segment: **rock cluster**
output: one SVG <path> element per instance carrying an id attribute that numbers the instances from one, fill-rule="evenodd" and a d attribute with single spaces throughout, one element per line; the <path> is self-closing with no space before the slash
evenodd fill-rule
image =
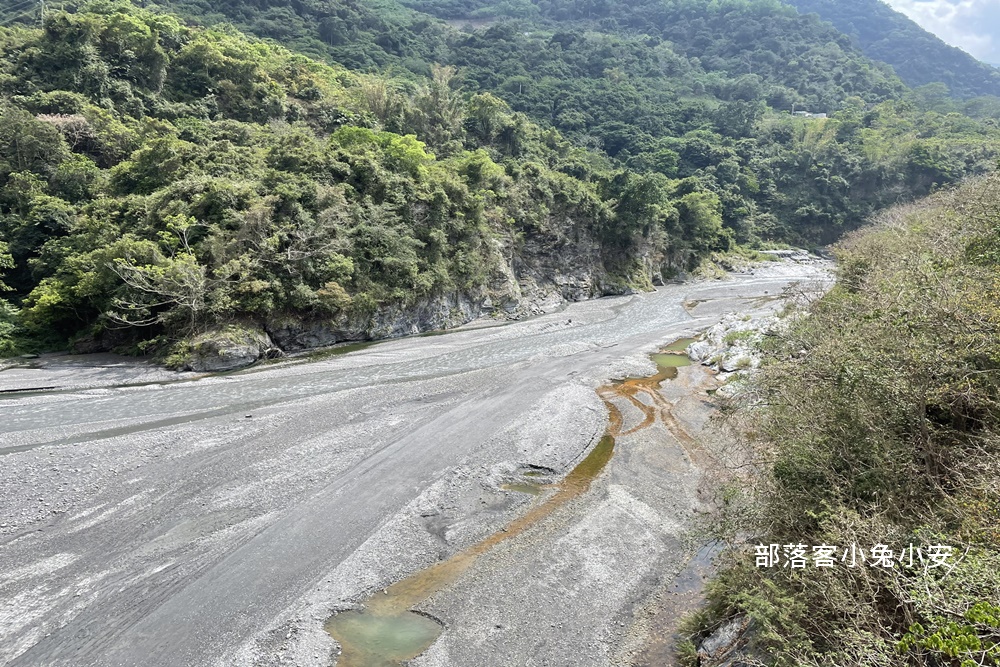
<path id="1" fill-rule="evenodd" d="M 812 263 L 829 260 L 829 256 L 814 254 L 802 249 L 786 249 L 782 250 L 764 250 L 760 252 L 783 260 L 787 260 L 799 263 Z"/>
<path id="2" fill-rule="evenodd" d="M 713 368 L 723 373 L 730 373 L 749 370 L 759 367 L 760 362 L 759 345 L 763 338 L 777 328 L 779 320 L 775 315 L 756 318 L 740 317 L 734 314 L 729 314 L 720 322 L 712 327 L 697 341 L 687 347 L 687 354 L 694 361 Z"/>
<path id="3" fill-rule="evenodd" d="M 219 372 L 241 368 L 252 364 L 262 358 L 280 354 L 267 333 L 258 330 L 233 327 L 208 332 L 197 337 L 190 344 L 188 353 L 181 369 L 198 372 Z"/>
<path id="4" fill-rule="evenodd" d="M 703 667 L 749 667 L 764 664 L 747 650 L 747 637 L 751 622 L 744 616 L 737 616 L 724 624 L 700 643 L 697 650 L 698 666 Z"/>

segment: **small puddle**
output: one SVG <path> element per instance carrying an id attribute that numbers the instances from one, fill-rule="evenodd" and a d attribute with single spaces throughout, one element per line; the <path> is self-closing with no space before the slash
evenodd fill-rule
<path id="1" fill-rule="evenodd" d="M 701 546 L 677 575 L 665 593 L 664 602 L 650 620 L 646 643 L 634 663 L 635 667 L 678 667 L 681 663 L 678 658 L 676 647 L 683 638 L 679 631 L 684 618 L 698 609 L 703 602 L 705 583 L 716 572 L 715 557 L 719 555 L 726 546 L 722 543 L 713 541 Z"/>
<path id="2" fill-rule="evenodd" d="M 658 369 L 662 372 L 671 369 L 667 374 L 670 376 L 676 376 L 676 372 L 671 370 L 690 365 L 690 360 L 685 354 L 677 352 L 667 352 L 651 355 L 651 359 L 657 364 Z M 666 379 L 673 379 L 673 377 L 669 377 Z"/>
<path id="3" fill-rule="evenodd" d="M 500 485 L 500 488 L 504 490 L 536 496 L 541 494 L 541 488 L 539 485 L 528 483 L 508 483 Z"/>
<path id="4" fill-rule="evenodd" d="M 343 654 L 336 664 L 343 667 L 350 665 L 363 665 L 367 667 L 395 667 L 404 661 L 415 658 L 433 643 L 443 630 L 441 624 L 429 617 L 409 611 L 403 613 L 382 615 L 375 612 L 363 613 L 351 611 L 336 615 L 326 624 L 326 630 L 340 642 Z"/>
<path id="5" fill-rule="evenodd" d="M 377 593 L 366 602 L 363 610 L 337 613 L 326 622 L 325 629 L 341 644 L 342 653 L 337 663 L 338 667 L 396 667 L 403 661 L 415 658 L 429 647 L 444 629 L 437 621 L 410 610 L 437 591 L 456 580 L 473 565 L 477 558 L 503 541 L 517 536 L 564 504 L 588 490 L 592 481 L 604 468 L 612 456 L 615 442 L 613 437 L 606 435 L 557 487 L 556 493 L 501 530 L 451 558 L 434 565 L 392 585 L 381 594 Z"/>
<path id="6" fill-rule="evenodd" d="M 591 451 L 576 465 L 562 481 L 552 486 L 556 491 L 506 527 L 450 558 L 422 570 L 374 595 L 365 602 L 363 609 L 341 612 L 329 618 L 324 628 L 343 648 L 337 663 L 338 667 L 398 667 L 402 662 L 415 658 L 431 646 L 443 630 L 443 625 L 431 617 L 412 611 L 414 607 L 456 580 L 472 566 L 478 558 L 500 543 L 519 535 L 589 489 L 593 480 L 603 471 L 613 454 L 617 435 L 622 434 L 623 419 L 620 412 L 609 399 L 610 392 L 628 397 L 644 410 L 657 410 L 667 402 L 657 391 L 663 381 L 676 377 L 678 368 L 690 363 L 683 351 L 693 339 L 680 339 L 652 356 L 659 370 L 653 377 L 628 379 L 602 388 L 599 393 L 609 410 L 610 423 L 608 431 Z M 541 486 L 530 482 L 504 484 L 503 489 L 540 496 Z M 640 391 L 651 393 L 654 406 L 649 406 L 634 397 Z M 543 471 L 527 471 L 525 477 L 545 476 Z M 624 433 L 631 433 L 645 426 L 641 425 Z"/>
<path id="7" fill-rule="evenodd" d="M 666 352 L 685 352 L 688 346 L 697 341 L 696 338 L 691 337 L 689 338 L 682 338 L 675 341 L 660 350 Z"/>

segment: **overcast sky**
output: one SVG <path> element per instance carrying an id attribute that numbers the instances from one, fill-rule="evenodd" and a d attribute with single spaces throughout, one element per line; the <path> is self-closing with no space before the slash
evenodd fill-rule
<path id="1" fill-rule="evenodd" d="M 908 16 L 927 30 L 934 33 L 946 42 L 963 49 L 980 59 L 996 64 L 1000 64 L 1000 0 L 885 0 L 892 6 Z"/>

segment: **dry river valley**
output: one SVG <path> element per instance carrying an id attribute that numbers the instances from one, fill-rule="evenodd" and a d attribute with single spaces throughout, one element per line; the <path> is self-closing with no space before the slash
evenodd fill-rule
<path id="1" fill-rule="evenodd" d="M 758 315 L 780 309 L 787 292 L 816 293 L 830 281 L 826 262 L 777 262 L 726 279 L 675 284 L 644 294 L 575 303 L 550 314 L 501 326 L 474 325 L 442 335 L 397 339 L 350 351 L 263 364 L 241 372 L 203 377 L 172 373 L 110 357 L 54 357 L 12 365 L 0 377 L 0 666 L 161 667 L 308 665 L 389 666 L 404 660 L 417 667 L 668 665 L 671 628 L 699 557 L 699 519 L 712 508 L 712 468 L 725 464 L 724 448 L 710 418 L 717 375 L 697 364 L 675 369 L 670 356 L 653 361 L 649 355 L 708 328 L 730 313 Z"/>

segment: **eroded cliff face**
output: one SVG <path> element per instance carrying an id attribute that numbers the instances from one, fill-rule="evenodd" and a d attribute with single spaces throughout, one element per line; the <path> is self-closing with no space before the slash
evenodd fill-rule
<path id="1" fill-rule="evenodd" d="M 370 312 L 347 311 L 329 318 L 303 318 L 293 313 L 283 314 L 265 323 L 264 328 L 276 345 L 285 351 L 301 351 L 345 342 L 384 339 L 453 328 L 484 317 L 500 320 L 515 320 L 556 310 L 567 303 L 648 289 L 662 281 L 664 254 L 648 246 L 622 270 L 619 262 L 610 262 L 600 243 L 584 234 L 574 239 L 558 235 L 546 235 L 523 240 L 495 239 L 488 283 L 479 286 L 436 293 L 407 303 L 394 303 Z"/>
<path id="2" fill-rule="evenodd" d="M 233 337 L 222 333 L 199 336 L 198 345 L 191 345 L 191 357 L 181 365 L 189 369 L 222 370 L 243 367 L 276 350 L 296 352 L 326 347 L 340 343 L 385 339 L 449 329 L 483 318 L 514 320 L 554 311 L 571 302 L 650 289 L 674 270 L 664 251 L 651 242 L 641 244 L 638 255 L 622 259 L 609 259 L 606 249 L 590 235 L 578 233 L 570 236 L 555 232 L 528 237 L 495 238 L 490 256 L 489 277 L 485 284 L 439 292 L 410 301 L 389 304 L 372 311 L 349 309 L 330 317 L 313 317 L 293 312 L 279 313 L 261 323 L 245 323 L 244 327 L 256 333 L 249 337 L 262 342 L 255 357 L 242 336 L 232 351 L 227 343 Z"/>

